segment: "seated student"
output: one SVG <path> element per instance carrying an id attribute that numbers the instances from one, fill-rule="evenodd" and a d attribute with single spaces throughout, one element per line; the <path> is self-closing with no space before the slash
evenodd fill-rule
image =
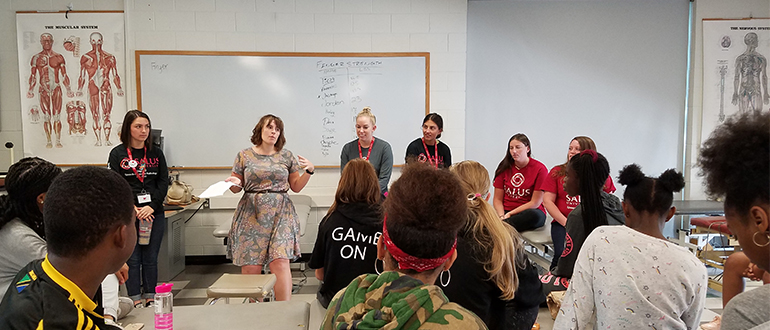
<path id="1" fill-rule="evenodd" d="M 441 276 L 436 284 L 444 286 L 443 290 L 449 300 L 469 309 L 481 318 L 490 329 L 514 329 L 531 330 L 539 312 L 539 305 L 545 301 L 537 270 L 527 257 L 518 233 L 507 223 L 500 221 L 493 208 L 487 201 L 489 197 L 490 181 L 487 169 L 478 162 L 467 160 L 452 165 L 449 170 L 458 176 L 462 188 L 466 195 L 470 212 L 465 224 L 458 234 L 457 258 L 451 272 L 453 280 L 445 284 L 445 278 Z"/>
<path id="2" fill-rule="evenodd" d="M 569 160 L 574 156 L 585 150 L 597 150 L 595 142 L 590 137 L 584 136 L 576 136 L 571 141 L 568 148 L 567 161 L 564 163 L 553 167 L 548 174 L 542 186 L 544 191 L 543 200 L 543 205 L 553 219 L 551 223 L 551 235 L 554 249 L 554 253 L 549 269 L 553 269 L 557 264 L 564 247 L 567 217 L 571 210 L 575 209 L 580 202 L 580 196 L 571 196 L 566 193 L 563 186 Z M 609 194 L 613 193 L 616 189 L 612 181 L 611 177 L 608 177 L 602 189 Z"/>
<path id="3" fill-rule="evenodd" d="M 417 163 L 405 167 L 400 178 L 392 184 L 388 197 L 384 203 L 384 210 L 387 215 L 383 221 L 383 232 L 377 244 L 377 258 L 383 261 L 383 271 L 380 275 L 371 274 L 358 276 L 347 287 L 336 294 L 327 310 L 321 329 L 372 329 L 376 328 L 395 329 L 409 328 L 486 329 L 484 322 L 474 314 L 457 304 L 449 301 L 438 286 L 433 285 L 441 272 L 449 269 L 457 256 L 456 248 L 456 233 L 464 223 L 467 216 L 466 198 L 454 174 Z"/>
<path id="4" fill-rule="evenodd" d="M 507 146 L 505 155 L 499 164 L 495 171 L 493 186 L 496 188 L 493 200 L 494 209 L 500 218 L 511 225 L 519 232 L 535 229 L 544 226 L 545 216 L 545 210 L 542 204 L 544 194 L 542 188 L 547 176 L 547 168 L 539 161 L 531 157 L 530 141 L 524 133 L 517 133 L 510 138 Z"/>
<path id="5" fill-rule="evenodd" d="M 377 176 L 372 165 L 364 159 L 351 159 L 346 165 L 339 182 L 334 201 L 320 225 L 312 254 L 307 266 L 315 270 L 315 275 L 322 282 L 316 297 L 325 309 L 335 294 L 346 286 L 359 275 L 374 272 L 377 258 L 376 243 L 381 234 L 382 224 L 382 213 L 380 205 L 380 190 Z"/>
<path id="6" fill-rule="evenodd" d="M 137 237 L 133 204 L 133 196 L 127 182 L 114 172 L 103 168 L 84 166 L 65 171 L 55 179 L 45 196 L 43 215 L 48 254 L 46 258 L 31 262 L 17 274 L 0 304 L 0 329 L 108 329 L 102 316 L 100 284 L 106 276 L 119 270 L 132 253 Z"/>
<path id="7" fill-rule="evenodd" d="M 6 181 L 7 195 L 0 196 L 0 302 L 4 296 L 7 289 L 18 271 L 34 260 L 44 258 L 47 252 L 45 240 L 43 217 L 42 211 L 47 190 L 53 181 L 62 171 L 55 165 L 43 159 L 36 157 L 27 157 L 10 166 Z M 117 319 L 119 315 L 124 315 L 132 309 L 131 304 L 119 306 L 118 290 L 119 280 L 124 281 L 127 274 L 127 265 L 122 270 L 105 278 L 103 286 L 105 316 L 113 321 Z"/>
<path id="8" fill-rule="evenodd" d="M 714 130 L 708 140 L 704 142 L 698 162 L 705 177 L 706 192 L 715 197 L 724 197 L 725 217 L 731 232 L 737 236 L 741 247 L 746 256 L 760 269 L 766 271 L 770 271 L 770 189 L 767 184 L 770 180 L 770 157 L 766 157 L 770 151 L 770 112 L 752 112 L 731 116 L 725 123 Z M 737 295 L 728 302 L 722 315 L 721 330 L 741 329 L 770 329 L 770 283 L 757 288 Z"/>
<path id="9" fill-rule="evenodd" d="M 569 162 L 565 179 L 565 191 L 572 196 L 581 195 L 581 202 L 568 216 L 566 231 L 565 247 L 556 267 L 548 274 L 541 276 L 544 292 L 547 294 L 553 291 L 562 291 L 567 289 L 578 254 L 586 238 L 596 227 L 604 225 L 623 225 L 625 221 L 620 202 L 618 198 L 603 191 L 603 186 L 609 174 L 609 165 L 605 157 L 593 150 L 588 149 L 572 157 Z"/>
<path id="10" fill-rule="evenodd" d="M 618 182 L 625 185 L 623 207 L 627 226 L 604 226 L 596 228 L 585 241 L 576 262 L 572 279 L 554 324 L 554 329 L 584 329 L 589 324 L 595 324 L 596 328 L 663 329 L 694 329 L 698 327 L 706 296 L 708 278 L 705 266 L 687 249 L 671 243 L 662 234 L 665 223 L 673 217 L 676 209 L 672 206 L 673 194 L 684 187 L 684 177 L 673 169 L 666 170 L 659 178 L 646 177 L 635 163 L 622 169 Z"/>
<path id="11" fill-rule="evenodd" d="M 764 285 L 770 284 L 770 273 L 760 268 L 750 260 L 744 252 L 740 251 L 731 254 L 724 263 L 724 271 L 722 277 L 722 305 L 724 310 L 728 303 L 737 295 L 744 292 L 745 287 L 744 278 L 754 281 L 762 281 Z M 701 325 L 702 330 L 719 330 L 721 326 L 721 316 L 717 314 L 711 322 Z"/>

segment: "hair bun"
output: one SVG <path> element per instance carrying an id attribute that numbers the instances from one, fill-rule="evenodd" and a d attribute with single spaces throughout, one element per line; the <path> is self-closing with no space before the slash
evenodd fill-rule
<path id="1" fill-rule="evenodd" d="M 361 113 L 366 113 L 371 114 L 371 108 L 367 106 L 368 107 L 364 107 L 361 111 Z"/>
<path id="2" fill-rule="evenodd" d="M 657 180 L 661 185 L 665 189 L 672 192 L 677 192 L 681 190 L 685 185 L 685 183 L 683 175 L 674 169 L 668 169 L 660 175 L 660 176 Z"/>
<path id="3" fill-rule="evenodd" d="M 624 167 L 620 172 L 618 177 L 618 181 L 620 184 L 628 186 L 637 184 L 643 180 L 646 176 L 641 170 L 640 166 L 636 164 L 631 164 Z"/>

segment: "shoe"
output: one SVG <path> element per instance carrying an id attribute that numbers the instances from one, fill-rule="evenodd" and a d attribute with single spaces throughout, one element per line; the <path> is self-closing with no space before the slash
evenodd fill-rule
<path id="1" fill-rule="evenodd" d="M 138 301 L 133 301 L 133 307 L 136 308 L 144 308 L 145 306 L 143 301 L 141 300 L 136 300 Z"/>
<path id="2" fill-rule="evenodd" d="M 111 326 L 118 329 L 122 330 L 124 329 L 122 326 L 111 319 L 109 318 L 105 318 L 105 325 Z M 108 327 L 107 327 L 108 329 L 110 328 Z"/>
<path id="3" fill-rule="evenodd" d="M 154 304 L 154 300 L 148 300 L 145 305 L 146 308 L 154 308 L 155 302 Z"/>
<path id="4" fill-rule="evenodd" d="M 533 325 L 532 330 L 540 330 L 540 324 L 536 322 Z"/>
<path id="5" fill-rule="evenodd" d="M 129 314 L 133 308 L 133 302 L 130 298 L 126 297 L 119 297 L 119 302 L 118 307 L 117 318 L 118 320 L 123 318 Z"/>
<path id="6" fill-rule="evenodd" d="M 717 315 L 718 316 L 715 316 L 713 320 L 707 323 L 701 324 L 699 329 L 704 330 L 719 330 L 721 326 L 721 316 Z"/>

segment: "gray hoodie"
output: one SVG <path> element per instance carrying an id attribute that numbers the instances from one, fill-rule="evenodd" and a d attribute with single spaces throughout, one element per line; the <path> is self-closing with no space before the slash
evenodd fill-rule
<path id="1" fill-rule="evenodd" d="M 590 232 L 586 232 L 582 215 L 582 205 L 578 205 L 574 210 L 570 212 L 567 219 L 566 228 L 565 247 L 556 267 L 551 274 L 566 278 L 571 278 L 576 259 L 583 244 Z M 625 225 L 625 218 L 620 200 L 615 196 L 602 191 L 601 196 L 602 202 L 607 218 L 608 225 Z"/>

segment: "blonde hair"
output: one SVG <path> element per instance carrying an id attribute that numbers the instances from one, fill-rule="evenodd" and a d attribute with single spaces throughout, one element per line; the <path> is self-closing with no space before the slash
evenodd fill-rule
<path id="1" fill-rule="evenodd" d="M 356 119 L 356 121 L 359 117 L 364 116 L 370 118 L 371 122 L 372 125 L 376 125 L 376 119 L 375 115 L 371 112 L 371 108 L 369 107 L 365 107 L 357 114 Z"/>
<path id="2" fill-rule="evenodd" d="M 516 268 L 517 264 L 524 268 L 525 257 L 522 241 L 517 231 L 510 225 L 501 221 L 492 207 L 484 198 L 489 191 L 490 181 L 487 169 L 476 161 L 467 160 L 455 164 L 450 167 L 450 171 L 456 174 L 460 181 L 461 187 L 467 195 L 469 210 L 469 216 L 465 226 L 461 232 L 470 238 L 475 250 L 483 253 L 477 254 L 484 257 L 481 261 L 490 278 L 502 292 L 500 299 L 511 300 L 519 284 Z"/>

